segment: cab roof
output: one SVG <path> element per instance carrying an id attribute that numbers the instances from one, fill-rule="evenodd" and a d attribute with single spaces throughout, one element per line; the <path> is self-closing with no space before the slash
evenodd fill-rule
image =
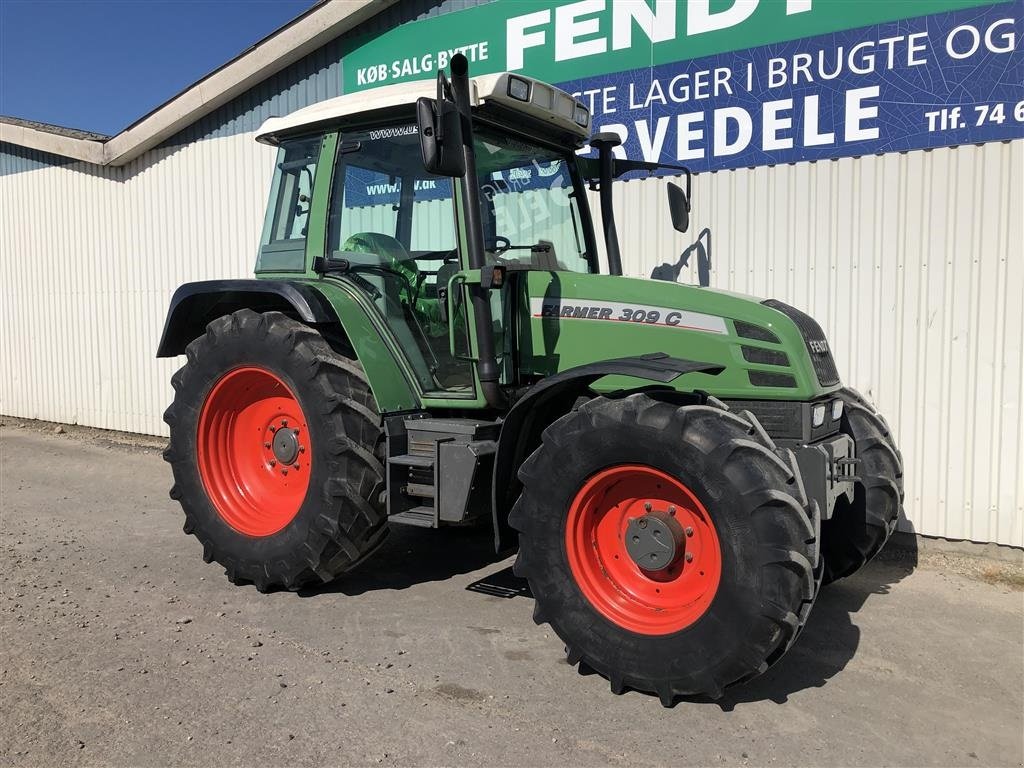
<path id="1" fill-rule="evenodd" d="M 506 72 L 470 77 L 470 106 L 476 108 L 494 104 L 546 123 L 560 131 L 569 133 L 582 144 L 589 139 L 591 117 L 586 107 L 565 91 L 532 78 Z M 348 117 L 406 105 L 413 105 L 421 97 L 435 98 L 437 93 L 436 80 L 432 78 L 386 86 L 341 96 L 308 106 L 283 117 L 273 117 L 266 120 L 257 133 L 257 142 L 277 145 L 282 137 L 339 122 Z M 524 84 L 528 88 L 528 100 L 511 96 L 514 84 L 518 93 L 522 93 Z"/>

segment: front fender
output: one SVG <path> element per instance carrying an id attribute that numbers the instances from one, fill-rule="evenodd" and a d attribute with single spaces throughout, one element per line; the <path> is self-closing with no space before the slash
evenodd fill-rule
<path id="1" fill-rule="evenodd" d="M 604 376 L 625 376 L 666 384 L 684 374 L 698 372 L 716 375 L 725 370 L 722 365 L 672 358 L 662 352 L 639 356 L 606 360 L 578 366 L 548 377 L 536 385 L 517 401 L 504 419 L 496 451 L 492 493 L 492 512 L 496 551 L 500 552 L 512 544 L 512 532 L 507 523 L 508 514 L 518 495 L 519 486 L 516 473 L 521 463 L 539 442 L 539 435 L 547 425 L 570 411 L 580 395 L 594 395 L 589 386 Z"/>

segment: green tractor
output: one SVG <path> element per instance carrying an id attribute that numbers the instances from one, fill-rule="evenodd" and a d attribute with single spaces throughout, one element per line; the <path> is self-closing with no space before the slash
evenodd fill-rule
<path id="1" fill-rule="evenodd" d="M 514 571 L 530 583 L 537 622 L 548 622 L 565 643 L 568 659 L 603 674 L 617 693 L 630 689 L 656 693 L 667 707 L 680 696 L 711 695 L 765 671 L 794 643 L 823 584 L 853 573 L 882 549 L 902 508 L 902 461 L 886 423 L 862 396 L 842 386 L 827 342 L 816 321 L 791 306 L 674 282 L 679 270 L 666 264 L 649 280 L 623 277 L 611 203 L 612 181 L 621 174 L 658 167 L 614 156 L 615 137 L 590 135 L 591 117 L 583 104 L 550 85 L 511 73 L 469 78 L 465 57 L 454 57 L 449 76 L 336 98 L 266 122 L 257 139 L 279 148 L 254 279 L 188 283 L 174 293 L 158 354 L 188 357 L 171 381 L 176 395 L 165 416 L 171 435 L 167 452 L 187 532 L 200 539 L 205 560 L 220 562 L 232 582 L 292 590 L 333 580 L 372 556 L 395 524 L 432 528 L 489 523 L 498 553 L 519 548 Z M 608 274 L 601 274 L 586 185 L 599 189 Z M 687 188 L 668 187 L 674 228 L 688 229 L 690 173 L 678 168 Z M 589 142 L 599 151 L 596 160 L 576 155 Z"/>

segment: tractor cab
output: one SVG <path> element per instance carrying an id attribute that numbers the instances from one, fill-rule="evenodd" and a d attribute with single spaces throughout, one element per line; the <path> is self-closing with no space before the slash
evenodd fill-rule
<path id="1" fill-rule="evenodd" d="M 446 139 L 433 134 L 434 124 L 424 125 L 415 96 L 425 90 L 401 84 L 376 92 L 370 109 L 367 95 L 345 96 L 266 123 L 258 140 L 278 146 L 278 158 L 256 268 L 257 276 L 302 273 L 341 278 L 371 303 L 401 351 L 423 397 L 480 403 L 473 363 L 474 329 L 492 337 L 497 385 L 512 385 L 519 363 L 510 342 L 517 304 L 507 285 L 486 292 L 486 307 L 475 307 L 463 294 L 472 292 L 470 270 L 499 266 L 501 272 L 530 271 L 590 274 L 598 272 L 597 251 L 582 177 L 575 153 L 589 134 L 589 112 L 569 95 L 531 79 L 506 74 L 472 79 L 472 119 L 449 128 L 448 147 L 470 140 L 475 162 L 471 178 L 440 175 L 424 166 L 424 141 L 439 147 Z M 336 132 L 328 121 L 349 123 Z M 480 312 L 486 315 L 483 328 L 475 327 Z M 308 253 L 312 240 L 317 254 Z"/>

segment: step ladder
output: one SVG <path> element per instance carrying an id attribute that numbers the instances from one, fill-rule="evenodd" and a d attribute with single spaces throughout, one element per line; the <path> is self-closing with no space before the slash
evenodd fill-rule
<path id="1" fill-rule="evenodd" d="M 385 423 L 387 442 L 387 508 L 389 522 L 420 527 L 436 528 L 442 525 L 465 523 L 489 510 L 494 455 L 501 422 L 456 418 L 435 418 L 418 415 L 390 418 Z"/>

